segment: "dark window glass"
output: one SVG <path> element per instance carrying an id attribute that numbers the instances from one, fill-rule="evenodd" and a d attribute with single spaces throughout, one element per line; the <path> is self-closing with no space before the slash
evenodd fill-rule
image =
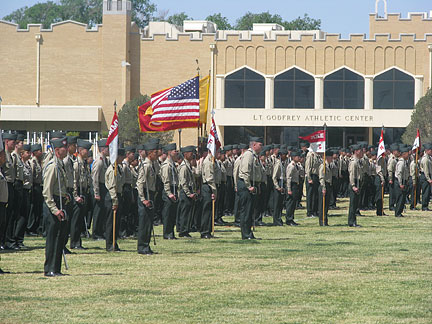
<path id="1" fill-rule="evenodd" d="M 274 89 L 274 108 L 314 108 L 314 78 L 310 75 L 296 68 L 293 68 L 279 75 L 275 78 Z"/>
<path id="2" fill-rule="evenodd" d="M 414 109 L 414 78 L 405 73 L 400 71 L 397 69 L 392 69 L 379 75 L 374 78 L 373 90 L 374 96 L 374 109 Z"/>
<path id="3" fill-rule="evenodd" d="M 246 68 L 244 68 L 229 75 L 225 79 L 225 108 L 265 108 L 265 82 L 264 77 Z"/>
<path id="4" fill-rule="evenodd" d="M 324 80 L 324 108 L 331 109 L 364 109 L 364 79 L 359 75 L 345 68 L 343 68 L 327 76 Z"/>

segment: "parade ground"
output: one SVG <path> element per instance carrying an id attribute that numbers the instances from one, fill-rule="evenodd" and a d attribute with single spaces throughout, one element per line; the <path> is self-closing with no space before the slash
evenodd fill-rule
<path id="1" fill-rule="evenodd" d="M 246 241 L 240 239 L 240 231 L 237 227 L 217 226 L 214 240 L 199 239 L 199 233 L 192 233 L 193 239 L 162 240 L 162 226 L 155 227 L 157 245 L 151 248 L 160 254 L 149 256 L 137 255 L 135 239 L 119 240 L 122 252 L 112 253 L 105 252 L 105 242 L 84 239 L 83 245 L 89 249 L 66 256 L 70 270 L 63 269 L 66 277 L 44 278 L 43 267 L 45 239 L 29 237 L 24 240 L 29 249 L 1 254 L 1 269 L 11 272 L 0 277 L 0 295 L 1 323 L 417 323 L 430 323 L 432 316 L 431 246 L 432 241 L 431 212 L 406 210 L 404 218 L 395 218 L 393 213 L 386 209 L 387 216 L 375 216 L 375 211 L 362 211 L 363 216 L 357 218 L 361 228 L 347 227 L 347 199 L 342 199 L 338 210 L 330 210 L 329 227 L 319 227 L 317 218 L 306 218 L 306 210 L 296 210 L 296 220 L 301 226 L 258 227 L 254 235 L 262 240 Z M 264 222 L 270 223 L 270 218 L 265 217 Z M 225 221 L 232 221 L 231 217 L 225 217 Z"/>

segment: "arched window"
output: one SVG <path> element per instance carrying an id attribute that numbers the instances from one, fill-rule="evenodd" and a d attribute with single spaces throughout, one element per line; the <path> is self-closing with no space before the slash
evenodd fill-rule
<path id="1" fill-rule="evenodd" d="M 413 109 L 414 105 L 414 86 L 415 88 L 414 78 L 407 74 L 397 69 L 394 68 L 375 77 L 373 85 L 374 109 Z"/>
<path id="2" fill-rule="evenodd" d="M 324 80 L 324 108 L 335 109 L 339 108 L 342 109 L 364 109 L 364 78 L 361 76 L 345 68 L 343 68 L 327 76 Z"/>
<path id="3" fill-rule="evenodd" d="M 277 76 L 274 83 L 274 108 L 314 108 L 314 78 L 310 75 L 296 68 L 293 68 Z"/>
<path id="4" fill-rule="evenodd" d="M 265 80 L 263 76 L 247 68 L 244 68 L 229 75 L 225 79 L 225 108 L 265 108 Z"/>

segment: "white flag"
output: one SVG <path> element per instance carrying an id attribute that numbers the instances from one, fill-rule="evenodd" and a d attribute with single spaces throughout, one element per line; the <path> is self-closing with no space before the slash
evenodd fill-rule
<path id="1" fill-rule="evenodd" d="M 417 129 L 417 133 L 413 146 L 412 150 L 414 151 L 415 150 L 421 146 L 420 140 L 420 136 L 419 129 Z"/>
<path id="2" fill-rule="evenodd" d="M 381 133 L 379 141 L 378 148 L 377 159 L 386 151 L 385 148 L 384 140 L 383 135 L 383 130 L 381 130 Z"/>
<path id="3" fill-rule="evenodd" d="M 116 112 L 114 112 L 114 114 L 110 128 L 108 137 L 107 142 L 109 146 L 110 161 L 113 165 L 117 159 L 118 151 L 118 118 Z"/>
<path id="4" fill-rule="evenodd" d="M 219 140 L 217 132 L 215 123 L 213 117 L 212 119 L 212 123 L 209 136 L 208 139 L 207 147 L 211 152 L 213 156 L 214 157 L 215 157 L 216 151 L 220 148 L 221 144 Z"/>

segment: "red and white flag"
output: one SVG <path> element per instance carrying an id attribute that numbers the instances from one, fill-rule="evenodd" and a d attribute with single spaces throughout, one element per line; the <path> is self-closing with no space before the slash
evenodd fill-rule
<path id="1" fill-rule="evenodd" d="M 216 152 L 220 147 L 221 145 L 217 132 L 215 123 L 213 117 L 212 120 L 212 124 L 210 129 L 210 133 L 208 137 L 207 147 L 211 152 L 214 157 L 216 153 Z"/>
<path id="2" fill-rule="evenodd" d="M 421 143 L 419 129 L 417 129 L 417 133 L 413 146 L 412 151 L 416 150 L 416 149 L 421 147 Z"/>
<path id="3" fill-rule="evenodd" d="M 326 150 L 325 146 L 326 138 L 325 131 L 323 130 L 319 130 L 307 136 L 303 137 L 298 137 L 309 142 L 310 146 L 309 150 L 314 152 L 318 152 L 322 153 Z"/>
<path id="4" fill-rule="evenodd" d="M 158 122 L 160 123 L 167 122 L 198 121 L 200 117 L 200 108 L 199 85 L 199 77 L 197 76 L 177 86 L 166 89 L 155 93 L 151 95 L 151 105 L 153 110 L 153 114 L 151 118 L 151 123 Z"/>
<path id="5" fill-rule="evenodd" d="M 114 114 L 110 128 L 108 137 L 107 141 L 107 145 L 109 145 L 110 163 L 114 164 L 117 158 L 118 152 L 118 119 L 117 114 L 115 111 Z"/>
<path id="6" fill-rule="evenodd" d="M 385 151 L 385 146 L 383 134 L 383 130 L 382 128 L 381 133 L 378 146 L 377 159 L 384 153 L 385 153 L 386 149 Z"/>

